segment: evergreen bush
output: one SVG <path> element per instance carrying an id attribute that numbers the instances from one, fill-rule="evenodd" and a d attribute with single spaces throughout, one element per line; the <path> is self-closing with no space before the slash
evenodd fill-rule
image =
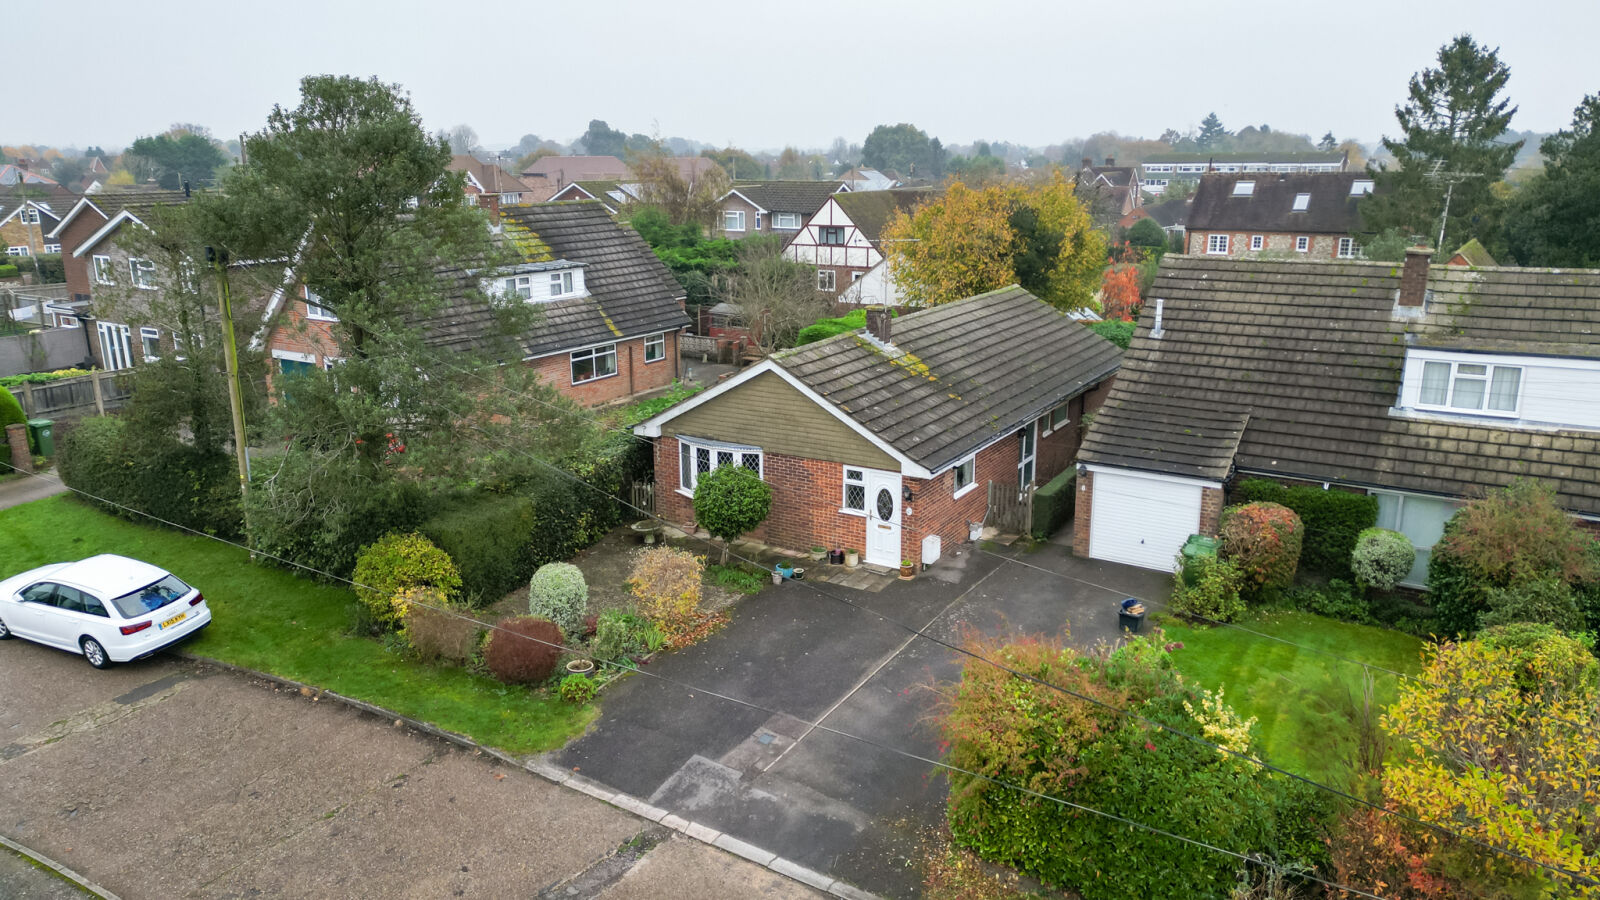
<path id="1" fill-rule="evenodd" d="M 1300 516 L 1305 529 L 1300 564 L 1302 568 L 1332 577 L 1351 578 L 1350 560 L 1360 531 L 1376 525 L 1378 506 L 1376 497 L 1342 490 L 1324 490 L 1317 486 L 1290 487 L 1271 479 L 1249 478 L 1240 481 L 1233 490 L 1231 499 L 1236 503 L 1269 502 L 1286 506 Z"/>
<path id="2" fill-rule="evenodd" d="M 383 625 L 393 625 L 399 622 L 405 610 L 403 593 L 411 589 L 424 588 L 432 590 L 447 603 L 454 601 L 462 584 L 459 573 L 450 557 L 420 534 L 390 533 L 359 552 L 352 579 L 356 582 L 356 595 L 373 621 Z"/>
<path id="3" fill-rule="evenodd" d="M 1069 468 L 1051 480 L 1033 493 L 1032 537 L 1037 540 L 1046 540 L 1062 527 L 1074 514 L 1076 470 Z"/>
<path id="4" fill-rule="evenodd" d="M 772 488 L 754 472 L 741 466 L 724 465 L 701 477 L 697 481 L 693 501 L 696 521 L 712 535 L 723 542 L 722 563 L 727 564 L 730 543 L 741 535 L 754 529 L 765 520 L 770 511 L 772 499 Z"/>
<path id="5" fill-rule="evenodd" d="M 531 577 L 529 585 L 529 613 L 535 617 L 544 618 L 556 623 L 567 634 L 581 634 L 587 609 L 588 593 L 584 575 L 577 566 L 562 561 L 543 565 Z"/>
<path id="6" fill-rule="evenodd" d="M 462 595 L 470 607 L 479 607 L 493 603 L 526 581 L 536 568 L 532 560 L 536 516 L 533 501 L 523 496 L 473 494 L 456 502 L 421 525 L 419 530 L 455 561 L 462 577 Z"/>
<path id="7" fill-rule="evenodd" d="M 0 386 L 0 445 L 0 464 L 4 464 L 4 468 L 0 468 L 0 474 L 9 474 L 11 470 L 11 459 L 10 444 L 5 435 L 5 427 L 11 424 L 23 423 L 27 420 L 19 402 L 7 388 Z"/>
<path id="8" fill-rule="evenodd" d="M 1385 591 L 1393 589 L 1412 569 L 1416 561 L 1416 551 L 1408 537 L 1398 532 L 1374 527 L 1362 530 L 1359 534 L 1351 558 L 1350 566 L 1359 583 Z"/>
<path id="9" fill-rule="evenodd" d="M 1184 570 L 1178 573 L 1170 602 L 1171 609 L 1175 612 L 1200 619 L 1221 622 L 1231 622 L 1245 613 L 1246 606 L 1241 593 L 1245 584 L 1245 573 L 1235 562 L 1213 557 L 1201 557 L 1188 561 Z"/>
<path id="10" fill-rule="evenodd" d="M 1520 624 L 1548 625 L 1560 631 L 1571 634 L 1583 631 L 1585 626 L 1584 616 L 1579 607 L 1572 587 L 1565 582 L 1554 578 L 1519 580 L 1506 587 L 1491 587 L 1486 593 L 1486 610 L 1479 618 L 1480 628 Z"/>
<path id="11" fill-rule="evenodd" d="M 235 459 L 227 453 L 205 451 L 162 435 L 141 435 L 120 417 L 91 417 L 60 431 L 57 464 L 64 484 L 93 497 L 89 502 L 116 516 L 149 525 L 150 517 L 208 534 L 232 540 L 242 533 L 241 502 Z"/>

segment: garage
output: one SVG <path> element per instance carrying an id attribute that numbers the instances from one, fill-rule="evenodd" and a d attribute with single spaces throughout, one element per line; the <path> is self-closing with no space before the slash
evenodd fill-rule
<path id="1" fill-rule="evenodd" d="M 1133 471 L 1090 467 L 1093 473 L 1089 552 L 1092 558 L 1166 571 L 1174 569 L 1176 556 L 1187 538 L 1199 530 L 1203 482 Z"/>

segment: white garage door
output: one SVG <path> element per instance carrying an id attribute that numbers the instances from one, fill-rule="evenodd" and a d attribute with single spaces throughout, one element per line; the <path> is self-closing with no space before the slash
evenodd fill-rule
<path id="1" fill-rule="evenodd" d="M 1091 557 L 1165 571 L 1173 571 L 1176 557 L 1188 536 L 1198 532 L 1202 490 L 1199 485 L 1157 479 L 1130 473 L 1115 473 L 1101 470 L 1094 472 L 1089 553 Z"/>

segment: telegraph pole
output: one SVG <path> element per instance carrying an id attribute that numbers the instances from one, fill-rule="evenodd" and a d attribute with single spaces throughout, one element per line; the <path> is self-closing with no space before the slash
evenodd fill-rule
<path id="1" fill-rule="evenodd" d="M 220 309 L 223 329 L 225 362 L 228 385 L 232 424 L 242 495 L 248 493 L 250 476 L 245 423 L 239 374 L 238 358 L 229 282 L 227 275 L 227 253 L 208 246 L 205 251 L 207 260 L 214 268 L 218 275 Z"/>

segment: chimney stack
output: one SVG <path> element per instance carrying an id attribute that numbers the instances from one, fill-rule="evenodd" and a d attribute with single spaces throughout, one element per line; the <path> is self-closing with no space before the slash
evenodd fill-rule
<path id="1" fill-rule="evenodd" d="M 499 205 L 500 195 L 496 193 L 482 192 L 477 195 L 477 205 L 486 211 L 492 224 L 499 225 L 500 211 Z"/>
<path id="2" fill-rule="evenodd" d="M 1105 166 L 1110 167 L 1115 166 L 1115 156 L 1106 156 L 1105 159 Z"/>
<path id="3" fill-rule="evenodd" d="M 891 322 L 892 316 L 888 307 L 873 309 L 868 309 L 865 314 L 867 329 L 869 333 L 883 343 L 891 343 Z"/>
<path id="4" fill-rule="evenodd" d="M 1092 167 L 1092 157 L 1083 157 L 1082 160 L 1081 169 L 1087 169 Z"/>
<path id="5" fill-rule="evenodd" d="M 1423 306 L 1427 290 L 1427 285 L 1430 263 L 1433 252 L 1431 248 L 1424 246 L 1415 246 L 1407 249 L 1401 277 L 1398 301 L 1400 307 L 1419 308 Z"/>

